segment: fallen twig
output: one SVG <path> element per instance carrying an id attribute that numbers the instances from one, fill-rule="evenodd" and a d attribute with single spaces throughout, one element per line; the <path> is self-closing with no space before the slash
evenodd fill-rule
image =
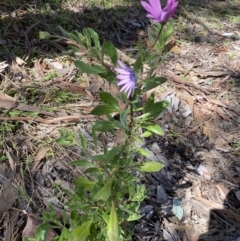
<path id="1" fill-rule="evenodd" d="M 51 124 L 62 121 L 69 122 L 76 121 L 74 120 L 81 119 L 85 119 L 83 118 L 90 119 L 95 119 L 95 117 L 93 116 L 79 115 L 81 116 L 70 116 L 60 117 L 52 119 L 46 119 L 38 117 L 4 117 L 0 116 L 0 121 L 28 121 L 37 122 L 45 124 Z"/>

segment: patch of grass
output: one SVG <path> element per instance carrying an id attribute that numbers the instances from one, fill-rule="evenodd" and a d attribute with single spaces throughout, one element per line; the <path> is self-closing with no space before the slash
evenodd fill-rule
<path id="1" fill-rule="evenodd" d="M 180 16 L 179 17 L 176 25 L 176 29 L 181 32 L 184 32 L 185 29 L 188 28 L 188 25 L 185 19 L 186 18 L 184 18 Z"/>
<path id="2" fill-rule="evenodd" d="M 67 92 L 63 90 L 59 90 L 58 88 L 52 88 L 47 92 L 44 103 L 49 102 L 54 102 L 58 104 L 62 104 L 69 103 L 72 101 L 73 101 L 77 100 L 79 96 L 76 94 L 72 94 L 74 93 Z"/>
<path id="3" fill-rule="evenodd" d="M 233 149 L 234 154 L 240 156 L 240 142 L 235 142 L 237 143 L 233 143 L 232 146 L 234 150 Z"/>
<path id="4" fill-rule="evenodd" d="M 229 19 L 229 21 L 234 24 L 239 24 L 240 22 L 240 16 L 231 16 L 230 14 Z"/>
<path id="5" fill-rule="evenodd" d="M 58 75 L 55 70 L 53 70 L 51 71 L 45 75 L 43 80 L 46 82 L 51 80 L 56 77 L 58 77 Z"/>

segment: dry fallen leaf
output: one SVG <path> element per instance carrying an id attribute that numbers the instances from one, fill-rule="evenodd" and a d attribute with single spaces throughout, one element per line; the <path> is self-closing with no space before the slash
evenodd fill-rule
<path id="1" fill-rule="evenodd" d="M 40 223 L 41 222 L 37 221 L 36 217 L 32 215 L 28 215 L 27 222 L 22 234 L 23 237 L 26 238 L 34 238 L 35 236 L 35 232 L 37 228 Z M 46 241 L 52 241 L 56 234 L 54 230 L 50 229 L 47 234 Z"/>
<path id="2" fill-rule="evenodd" d="M 0 93 L 0 107 L 5 109 L 9 109 L 13 107 L 11 106 L 14 106 L 16 102 L 16 98 L 10 96 L 1 92 Z"/>
<path id="3" fill-rule="evenodd" d="M 0 198 L 0 213 L 3 213 L 9 210 L 13 205 L 16 199 L 16 190 L 12 183 L 12 181 L 8 179 L 5 179 L 2 183 L 0 193 L 1 193 Z"/>
<path id="4" fill-rule="evenodd" d="M 5 61 L 3 62 L 1 62 L 0 65 L 0 72 L 3 72 L 5 69 L 6 68 L 8 67 L 8 63 L 7 65 Z"/>
<path id="5" fill-rule="evenodd" d="M 27 221 L 26 225 L 23 230 L 22 236 L 25 238 L 33 238 L 35 237 L 35 233 L 36 229 L 40 223 L 41 222 L 37 221 L 35 217 L 30 215 L 27 217 Z"/>
<path id="6" fill-rule="evenodd" d="M 46 152 L 47 154 L 48 148 L 40 148 L 37 153 L 35 157 L 34 158 L 34 164 L 31 170 L 32 174 L 34 174 L 36 170 L 36 169 L 41 161 L 45 156 Z"/>
<path id="7" fill-rule="evenodd" d="M 20 66 L 21 66 L 27 63 L 22 59 L 16 56 L 15 58 L 15 62 Z"/>

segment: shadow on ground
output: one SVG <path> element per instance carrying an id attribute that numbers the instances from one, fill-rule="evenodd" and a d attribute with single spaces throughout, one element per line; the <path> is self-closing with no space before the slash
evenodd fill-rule
<path id="1" fill-rule="evenodd" d="M 240 216 L 238 210 L 239 204 L 240 206 L 239 194 L 239 190 L 235 188 L 235 190 L 233 189 L 228 193 L 226 198 L 224 201 L 223 205 L 223 209 L 213 209 L 210 211 L 209 218 L 209 228 L 208 232 L 203 234 L 199 237 L 198 241 L 238 241 L 240 238 Z"/>

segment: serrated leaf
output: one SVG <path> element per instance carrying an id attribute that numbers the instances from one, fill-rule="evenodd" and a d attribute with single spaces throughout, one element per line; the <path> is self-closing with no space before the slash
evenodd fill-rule
<path id="1" fill-rule="evenodd" d="M 102 188 L 94 195 L 93 199 L 96 200 L 100 200 L 107 201 L 108 199 L 111 195 L 111 190 L 113 179 L 112 177 L 103 187 L 104 188 Z"/>
<path id="2" fill-rule="evenodd" d="M 76 187 L 83 187 L 84 190 L 91 190 L 96 183 L 95 181 L 92 181 L 86 178 L 80 176 L 74 180 L 74 183 Z"/>
<path id="3" fill-rule="evenodd" d="M 93 65 L 93 66 L 85 64 L 84 62 L 78 60 L 76 61 L 75 62 L 75 66 L 80 70 L 85 73 L 92 74 L 97 74 L 101 73 L 106 72 L 106 70 L 103 66 L 97 65 Z"/>
<path id="4" fill-rule="evenodd" d="M 112 107 L 116 109 L 120 110 L 119 104 L 118 102 L 110 93 L 106 92 L 100 92 L 99 95 L 100 99 L 106 104 L 107 104 Z"/>
<path id="5" fill-rule="evenodd" d="M 119 241 L 119 233 L 118 226 L 119 228 L 118 222 L 117 211 L 116 213 L 114 202 L 112 202 L 112 206 L 110 214 L 110 218 L 107 226 L 107 236 L 109 240 L 110 241 Z"/>
<path id="6" fill-rule="evenodd" d="M 90 114 L 99 116 L 109 114 L 116 112 L 119 112 L 119 109 L 118 109 L 106 104 L 107 105 L 100 105 L 96 107 L 92 110 Z"/>
<path id="7" fill-rule="evenodd" d="M 174 198 L 173 201 L 173 214 L 180 220 L 182 219 L 183 215 L 183 210 L 181 206 L 181 200 L 176 198 Z"/>
<path id="8" fill-rule="evenodd" d="M 144 127 L 149 131 L 158 135 L 163 136 L 164 134 L 164 132 L 162 128 L 158 125 L 151 125 Z"/>
<path id="9" fill-rule="evenodd" d="M 140 171 L 147 172 L 157 172 L 161 170 L 164 166 L 164 164 L 162 163 L 151 161 L 153 162 L 147 162 L 143 163 L 143 164 L 139 169 Z"/>
<path id="10" fill-rule="evenodd" d="M 68 241 L 86 241 L 86 240 L 90 233 L 90 228 L 92 224 L 92 220 L 89 221 L 74 229 L 70 235 L 68 239 Z"/>
<path id="11" fill-rule="evenodd" d="M 146 156 L 150 156 L 153 154 L 151 152 L 145 149 L 139 147 L 135 147 L 136 149 L 141 155 Z"/>

